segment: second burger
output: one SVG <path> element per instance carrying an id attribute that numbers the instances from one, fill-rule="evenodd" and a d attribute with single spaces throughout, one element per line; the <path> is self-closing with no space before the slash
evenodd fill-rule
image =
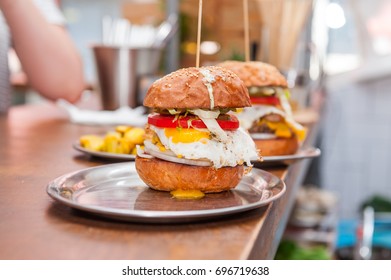
<path id="1" fill-rule="evenodd" d="M 306 135 L 306 129 L 293 119 L 291 107 L 289 101 L 289 92 L 286 79 L 273 65 L 257 61 L 242 62 L 240 61 L 227 61 L 218 65 L 236 73 L 242 79 L 249 91 L 252 107 L 247 108 L 237 115 L 239 118 L 242 126 L 249 131 L 261 153 L 264 156 L 277 156 L 295 154 L 299 148 Z"/>

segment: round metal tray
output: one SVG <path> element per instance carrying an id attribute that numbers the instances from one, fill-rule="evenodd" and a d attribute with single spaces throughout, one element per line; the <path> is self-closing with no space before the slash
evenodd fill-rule
<path id="1" fill-rule="evenodd" d="M 106 217 L 116 219 L 135 222 L 152 223 L 172 223 L 205 220 L 215 217 L 230 215 L 264 206 L 281 197 L 286 189 L 284 182 L 272 174 L 260 169 L 254 169 L 244 177 L 236 188 L 229 191 L 205 195 L 201 200 L 182 200 L 172 198 L 169 192 L 156 191 L 149 188 L 139 177 L 136 171 L 134 162 L 125 162 L 99 166 L 64 175 L 50 182 L 47 187 L 47 193 L 55 200 L 70 207 Z"/>

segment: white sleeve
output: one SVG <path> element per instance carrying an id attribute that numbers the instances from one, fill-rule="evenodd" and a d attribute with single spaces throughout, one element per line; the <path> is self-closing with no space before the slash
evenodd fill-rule
<path id="1" fill-rule="evenodd" d="M 47 20 L 51 23 L 59 25 L 64 25 L 66 24 L 66 20 L 65 18 L 54 1 L 55 0 L 34 0 L 34 2 L 39 9 L 43 14 Z"/>

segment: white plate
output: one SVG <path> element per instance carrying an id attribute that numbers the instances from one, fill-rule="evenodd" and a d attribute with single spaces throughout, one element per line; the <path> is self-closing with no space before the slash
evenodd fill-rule
<path id="1" fill-rule="evenodd" d="M 302 148 L 296 153 L 291 155 L 271 156 L 267 156 L 263 157 L 263 161 L 259 162 L 254 162 L 256 168 L 257 167 L 263 167 L 271 165 L 288 165 L 296 161 L 306 159 L 319 157 L 321 154 L 321 150 L 318 148 L 310 147 L 306 147 L 308 148 Z"/>
<path id="2" fill-rule="evenodd" d="M 48 184 L 47 193 L 55 200 L 70 207 L 88 212 L 93 214 L 115 219 L 135 222 L 152 223 L 173 223 L 205 220 L 246 211 L 264 206 L 281 197 L 285 191 L 285 184 L 275 175 L 259 169 L 254 169 L 242 179 L 238 186 L 232 190 L 214 194 L 206 194 L 204 198 L 197 200 L 185 200 L 173 199 L 169 192 L 155 191 L 146 186 L 136 173 L 134 161 L 122 163 L 108 164 L 82 170 L 59 177 Z"/>
<path id="3" fill-rule="evenodd" d="M 104 158 L 112 160 L 119 160 L 123 161 L 126 160 L 131 161 L 135 160 L 135 158 L 136 156 L 132 154 L 124 154 L 114 153 L 95 151 L 82 147 L 78 142 L 76 142 L 73 144 L 73 148 L 85 154 L 97 157 Z"/>

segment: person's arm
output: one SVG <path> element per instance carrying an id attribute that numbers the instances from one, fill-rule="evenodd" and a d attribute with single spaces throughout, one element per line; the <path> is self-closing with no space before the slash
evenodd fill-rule
<path id="1" fill-rule="evenodd" d="M 47 98 L 53 100 L 62 98 L 74 103 L 79 98 L 85 86 L 83 72 L 83 68 L 80 56 L 66 30 L 62 27 L 48 23 L 40 12 L 31 0 L 0 0 L 0 7 L 9 26 L 14 48 L 21 62 L 23 69 L 27 75 L 29 83 L 34 89 Z"/>

